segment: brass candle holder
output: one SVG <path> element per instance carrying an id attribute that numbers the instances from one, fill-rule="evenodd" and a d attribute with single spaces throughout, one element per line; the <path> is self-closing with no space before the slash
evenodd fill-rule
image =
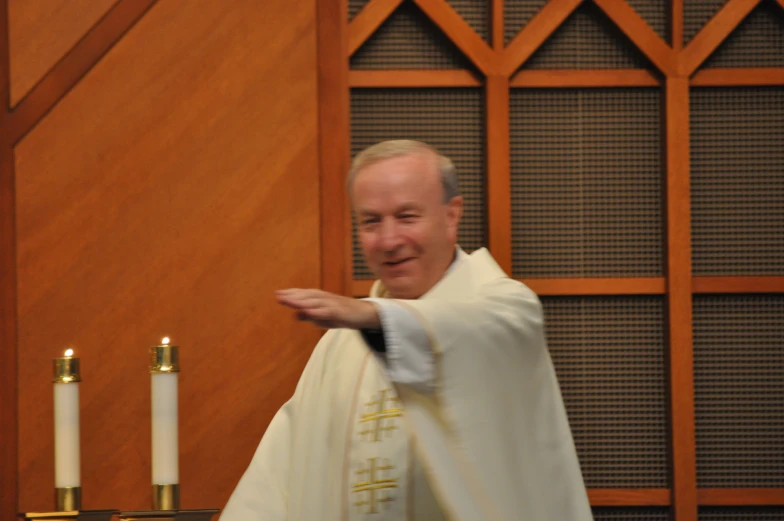
<path id="1" fill-rule="evenodd" d="M 152 507 L 154 511 L 174 511 L 180 508 L 179 492 L 178 453 L 178 399 L 179 347 L 169 344 L 169 338 L 165 337 L 159 346 L 153 346 L 150 350 L 151 363 L 150 367 L 151 379 L 152 417 Z"/>
<path id="2" fill-rule="evenodd" d="M 77 511 L 81 509 L 82 499 L 82 489 L 80 483 L 79 408 L 80 359 L 73 357 L 73 349 L 68 349 L 64 357 L 54 358 L 53 363 L 53 378 L 55 401 L 55 508 L 57 512 Z M 67 423 L 59 425 L 58 418 Z M 72 484 L 75 486 L 61 486 L 65 484 Z M 63 432 L 57 427 L 64 427 Z"/>
<path id="3" fill-rule="evenodd" d="M 20 517 L 26 520 L 35 521 L 108 521 L 114 516 L 120 513 L 116 510 L 93 510 L 89 511 L 73 511 L 51 512 L 31 512 L 19 514 Z"/>

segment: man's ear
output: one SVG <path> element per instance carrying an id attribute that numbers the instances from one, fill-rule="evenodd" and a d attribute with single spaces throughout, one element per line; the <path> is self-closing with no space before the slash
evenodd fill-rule
<path id="1" fill-rule="evenodd" d="M 463 200 L 462 196 L 454 196 L 447 204 L 447 225 L 450 230 L 454 232 L 455 236 L 457 235 L 457 231 L 462 214 L 463 208 Z"/>

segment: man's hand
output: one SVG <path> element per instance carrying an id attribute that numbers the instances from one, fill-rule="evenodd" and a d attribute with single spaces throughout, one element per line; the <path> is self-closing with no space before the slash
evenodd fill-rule
<path id="1" fill-rule="evenodd" d="M 276 291 L 276 297 L 278 302 L 297 311 L 298 320 L 309 321 L 321 327 L 326 328 L 376 329 L 381 327 L 379 316 L 375 305 L 369 302 L 314 289 L 286 289 Z"/>

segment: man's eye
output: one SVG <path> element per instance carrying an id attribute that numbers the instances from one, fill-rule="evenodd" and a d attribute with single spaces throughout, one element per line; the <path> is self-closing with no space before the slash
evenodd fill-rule
<path id="1" fill-rule="evenodd" d="M 408 221 L 414 220 L 416 217 L 416 215 L 414 214 L 402 214 L 400 217 L 401 220 Z"/>
<path id="2" fill-rule="evenodd" d="M 378 221 L 378 219 L 374 218 L 369 218 L 361 220 L 360 224 L 364 226 L 365 226 L 377 223 Z"/>

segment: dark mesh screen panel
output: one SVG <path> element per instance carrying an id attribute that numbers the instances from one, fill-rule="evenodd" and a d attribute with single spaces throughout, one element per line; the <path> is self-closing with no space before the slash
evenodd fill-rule
<path id="1" fill-rule="evenodd" d="M 698 516 L 698 521 L 784 521 L 784 507 L 780 506 L 754 506 L 732 507 L 711 507 L 703 506 L 699 507 Z"/>
<path id="2" fill-rule="evenodd" d="M 626 0 L 647 23 L 667 44 L 671 44 L 671 33 L 669 20 L 672 0 Z"/>
<path id="3" fill-rule="evenodd" d="M 370 0 L 348 0 L 348 10 L 349 20 L 352 20 L 361 10 L 368 2 Z"/>
<path id="4" fill-rule="evenodd" d="M 784 87 L 745 88 L 694 88 L 691 94 L 691 160 L 693 271 L 695 275 L 708 276 L 731 275 L 784 275 Z"/>
<path id="5" fill-rule="evenodd" d="M 355 53 L 350 60 L 351 69 L 471 69 L 470 62 L 427 16 L 413 2 L 407 1 L 402 4 Z"/>
<path id="6" fill-rule="evenodd" d="M 486 0 L 448 0 L 448 2 L 464 19 L 478 35 L 488 42 L 490 37 L 490 2 Z"/>
<path id="7" fill-rule="evenodd" d="M 576 9 L 565 21 L 544 43 L 523 66 L 524 68 L 543 69 L 559 69 L 563 68 L 582 69 L 611 68 L 649 68 L 648 62 L 636 48 L 594 3 L 586 2 Z"/>
<path id="8" fill-rule="evenodd" d="M 665 365 L 664 300 L 659 297 L 542 297 L 545 312 L 546 330 L 549 347 L 561 388 L 587 488 L 665 488 L 669 485 L 667 437 L 667 381 Z"/>
<path id="9" fill-rule="evenodd" d="M 766 0 L 753 10 L 705 62 L 702 67 L 784 67 L 784 10 L 772 1 Z"/>
<path id="10" fill-rule="evenodd" d="M 694 354 L 697 468 L 698 486 L 703 487 L 784 487 L 784 295 L 695 295 L 694 300 Z"/>
<path id="11" fill-rule="evenodd" d="M 669 508 L 665 507 L 592 507 L 594 521 L 670 521 L 672 518 Z"/>
<path id="12" fill-rule="evenodd" d="M 723 6 L 728 0 L 684 0 L 684 36 L 683 40 L 685 46 L 697 34 Z"/>
<path id="13" fill-rule="evenodd" d="M 351 130 L 352 156 L 369 146 L 383 140 L 392 139 L 412 139 L 424 141 L 435 147 L 454 162 L 459 179 L 461 193 L 464 199 L 464 210 L 460 228 L 459 243 L 468 253 L 486 244 L 485 203 L 484 93 L 480 88 L 447 88 L 442 89 L 353 89 L 351 93 Z M 364 264 L 354 230 L 354 278 L 372 278 L 371 274 Z"/>
<path id="14" fill-rule="evenodd" d="M 505 43 L 509 43 L 547 2 L 547 0 L 504 0 L 504 33 Z"/>
<path id="15" fill-rule="evenodd" d="M 626 89 L 555 90 L 513 89 L 510 103 L 512 194 L 513 272 L 515 277 L 614 277 L 661 276 L 663 272 L 662 198 L 661 189 L 660 93 L 658 89 L 630 88 Z"/>

